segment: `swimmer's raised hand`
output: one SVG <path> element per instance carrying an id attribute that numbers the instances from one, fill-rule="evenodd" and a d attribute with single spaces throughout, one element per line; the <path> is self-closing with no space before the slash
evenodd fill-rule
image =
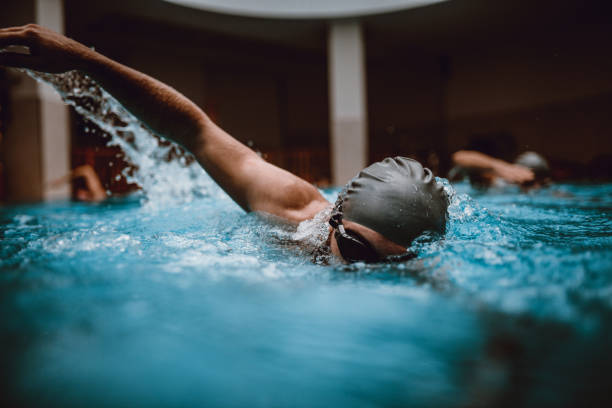
<path id="1" fill-rule="evenodd" d="M 0 29 L 0 50 L 5 50 L 0 52 L 0 65 L 20 68 L 24 68 L 51 73 L 59 73 L 82 68 L 88 56 L 94 52 L 84 45 L 51 30 L 34 24 L 29 24 L 24 26 Z M 16 52 L 9 50 L 13 47 L 27 47 L 29 53 Z"/>

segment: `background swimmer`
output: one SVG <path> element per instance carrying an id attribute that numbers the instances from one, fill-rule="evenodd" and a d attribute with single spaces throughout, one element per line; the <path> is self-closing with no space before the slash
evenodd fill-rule
<path id="1" fill-rule="evenodd" d="M 462 150 L 454 153 L 452 159 L 456 167 L 453 170 L 455 174 L 462 171 L 467 174 L 472 184 L 477 186 L 486 188 L 491 187 L 502 187 L 507 183 L 520 185 L 524 189 L 536 188 L 548 184 L 550 181 L 548 163 L 542 156 L 534 152 L 526 152 L 517 157 L 514 163 L 510 163 L 498 158 L 492 157 L 477 151 Z"/>
<path id="2" fill-rule="evenodd" d="M 530 151 L 524 152 L 517 156 L 517 146 L 513 136 L 506 133 L 479 135 L 472 137 L 466 148 L 456 152 L 452 156 L 452 162 L 454 166 L 449 173 L 449 179 L 454 180 L 467 176 L 473 186 L 482 188 L 503 187 L 509 184 L 519 185 L 523 189 L 529 189 L 547 185 L 550 181 L 550 170 L 547 160 L 538 153 Z"/>
<path id="3" fill-rule="evenodd" d="M 56 188 L 65 183 L 69 183 L 78 179 L 82 179 L 84 183 L 82 187 L 77 187 L 74 192 L 74 198 L 79 201 L 98 202 L 105 200 L 108 196 L 98 176 L 92 166 L 86 164 L 75 168 L 68 174 L 50 183 L 50 187 Z"/>

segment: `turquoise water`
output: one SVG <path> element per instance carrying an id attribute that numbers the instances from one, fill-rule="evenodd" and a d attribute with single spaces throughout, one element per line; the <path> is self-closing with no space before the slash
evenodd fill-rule
<path id="1" fill-rule="evenodd" d="M 60 203 L 0 208 L 0 365 L 2 369 L 2 400 L 25 406 L 257 406 L 343 406 L 360 407 L 383 406 L 610 406 L 612 314 L 612 185 L 560 185 L 531 194 L 516 194 L 510 191 L 482 194 L 461 183 L 454 196 L 445 240 L 421 244 L 419 257 L 404 264 L 369 266 L 318 265 L 290 244 L 292 229 L 244 213 L 221 192 L 158 206 L 135 198 L 96 204 Z M 325 191 L 330 200 L 336 191 Z"/>
<path id="2" fill-rule="evenodd" d="M 453 197 L 447 235 L 442 241 L 417 243 L 419 257 L 401 265 L 316 265 L 308 252 L 297 249 L 295 229 L 242 212 L 185 153 L 174 145 L 161 143 L 94 82 L 75 71 L 64 75 L 29 74 L 52 85 L 90 123 L 92 131 L 107 133 L 109 144 L 120 146 L 130 167 L 122 176 L 142 187 L 142 196 L 96 204 L 60 203 L 0 208 L 0 403 L 6 406 L 103 407 L 117 406 L 332 407 L 611 406 L 610 388 L 612 316 L 612 185 L 560 185 L 527 195 L 506 190 L 482 194 L 466 185 L 446 186 Z M 302 239 L 317 230 L 315 223 L 300 230 Z M 333 203 L 337 190 L 324 192 Z"/>

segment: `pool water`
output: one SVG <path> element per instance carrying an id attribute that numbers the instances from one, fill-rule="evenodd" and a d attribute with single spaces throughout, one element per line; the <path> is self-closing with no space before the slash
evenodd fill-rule
<path id="1" fill-rule="evenodd" d="M 138 198 L 119 199 L 100 204 L 57 203 L 0 208 L 0 334 L 3 400 L 27 406 L 355 406 L 608 406 L 612 358 L 609 351 L 612 327 L 612 185 L 560 185 L 527 195 L 506 191 L 482 194 L 461 183 L 454 191 L 446 237 L 440 241 L 419 243 L 419 257 L 401 265 L 319 265 L 289 245 L 292 229 L 243 212 L 226 195 L 216 194 L 182 203 L 151 207 Z M 329 190 L 324 192 L 331 201 L 337 191 Z"/>
<path id="2" fill-rule="evenodd" d="M 511 190 L 478 192 L 463 184 L 445 187 L 452 197 L 446 238 L 414 243 L 419 257 L 402 264 L 370 265 L 315 264 L 309 250 L 300 250 L 295 241 L 316 233 L 317 223 L 303 224 L 299 230 L 243 211 L 226 196 L 190 157 L 174 145 L 162 143 L 90 79 L 76 72 L 52 76 L 29 72 L 38 79 L 50 84 L 97 130 L 108 135 L 109 144 L 118 145 L 131 165 L 122 176 L 142 187 L 140 196 L 113 199 L 99 204 L 60 203 L 0 207 L 0 402 L 4 406 L 103 407 L 118 406 L 327 407 L 334 406 L 371 407 L 612 406 L 610 373 L 612 365 L 612 185 L 558 185 L 525 195 Z M 332 203 L 338 190 L 323 192 Z"/>

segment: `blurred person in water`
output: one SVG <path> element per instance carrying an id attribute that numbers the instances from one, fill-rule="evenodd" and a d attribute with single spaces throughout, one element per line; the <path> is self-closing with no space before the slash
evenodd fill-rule
<path id="1" fill-rule="evenodd" d="M 73 194 L 73 198 L 78 201 L 93 202 L 100 202 L 108 198 L 107 194 L 97 174 L 91 165 L 86 164 L 75 168 L 68 174 L 50 183 L 49 187 L 56 188 L 66 183 L 75 182 L 73 181 L 81 182 L 76 185 Z"/>
<path id="2" fill-rule="evenodd" d="M 401 157 L 389 158 L 371 165 L 362 171 L 346 185 L 333 206 L 310 183 L 264 160 L 252 150 L 218 127 L 203 110 L 177 91 L 155 79 L 110 59 L 80 43 L 38 25 L 30 25 L 0 29 L 0 65 L 51 73 L 62 73 L 77 69 L 93 79 L 155 134 L 174 141 L 189 150 L 206 171 L 244 210 L 270 214 L 296 224 L 307 221 L 320 222 L 317 235 L 321 243 L 313 253 L 325 262 L 333 257 L 345 262 L 379 262 L 396 261 L 413 257 L 409 248 L 414 239 L 422 235 L 433 236 L 445 233 L 447 217 L 448 199 L 442 185 L 437 182 L 431 171 L 416 161 Z M 14 46 L 28 47 L 29 53 L 12 52 Z"/>
<path id="3" fill-rule="evenodd" d="M 466 149 L 455 152 L 452 156 L 453 167 L 448 176 L 450 180 L 457 180 L 467 176 L 470 182 L 474 187 L 486 189 L 491 188 L 502 188 L 511 184 L 520 186 L 524 191 L 544 186 L 550 183 L 550 170 L 547 160 L 538 153 L 531 151 L 524 152 L 512 159 L 516 154 L 516 144 L 513 137 L 506 133 L 476 136 L 471 139 Z"/>

